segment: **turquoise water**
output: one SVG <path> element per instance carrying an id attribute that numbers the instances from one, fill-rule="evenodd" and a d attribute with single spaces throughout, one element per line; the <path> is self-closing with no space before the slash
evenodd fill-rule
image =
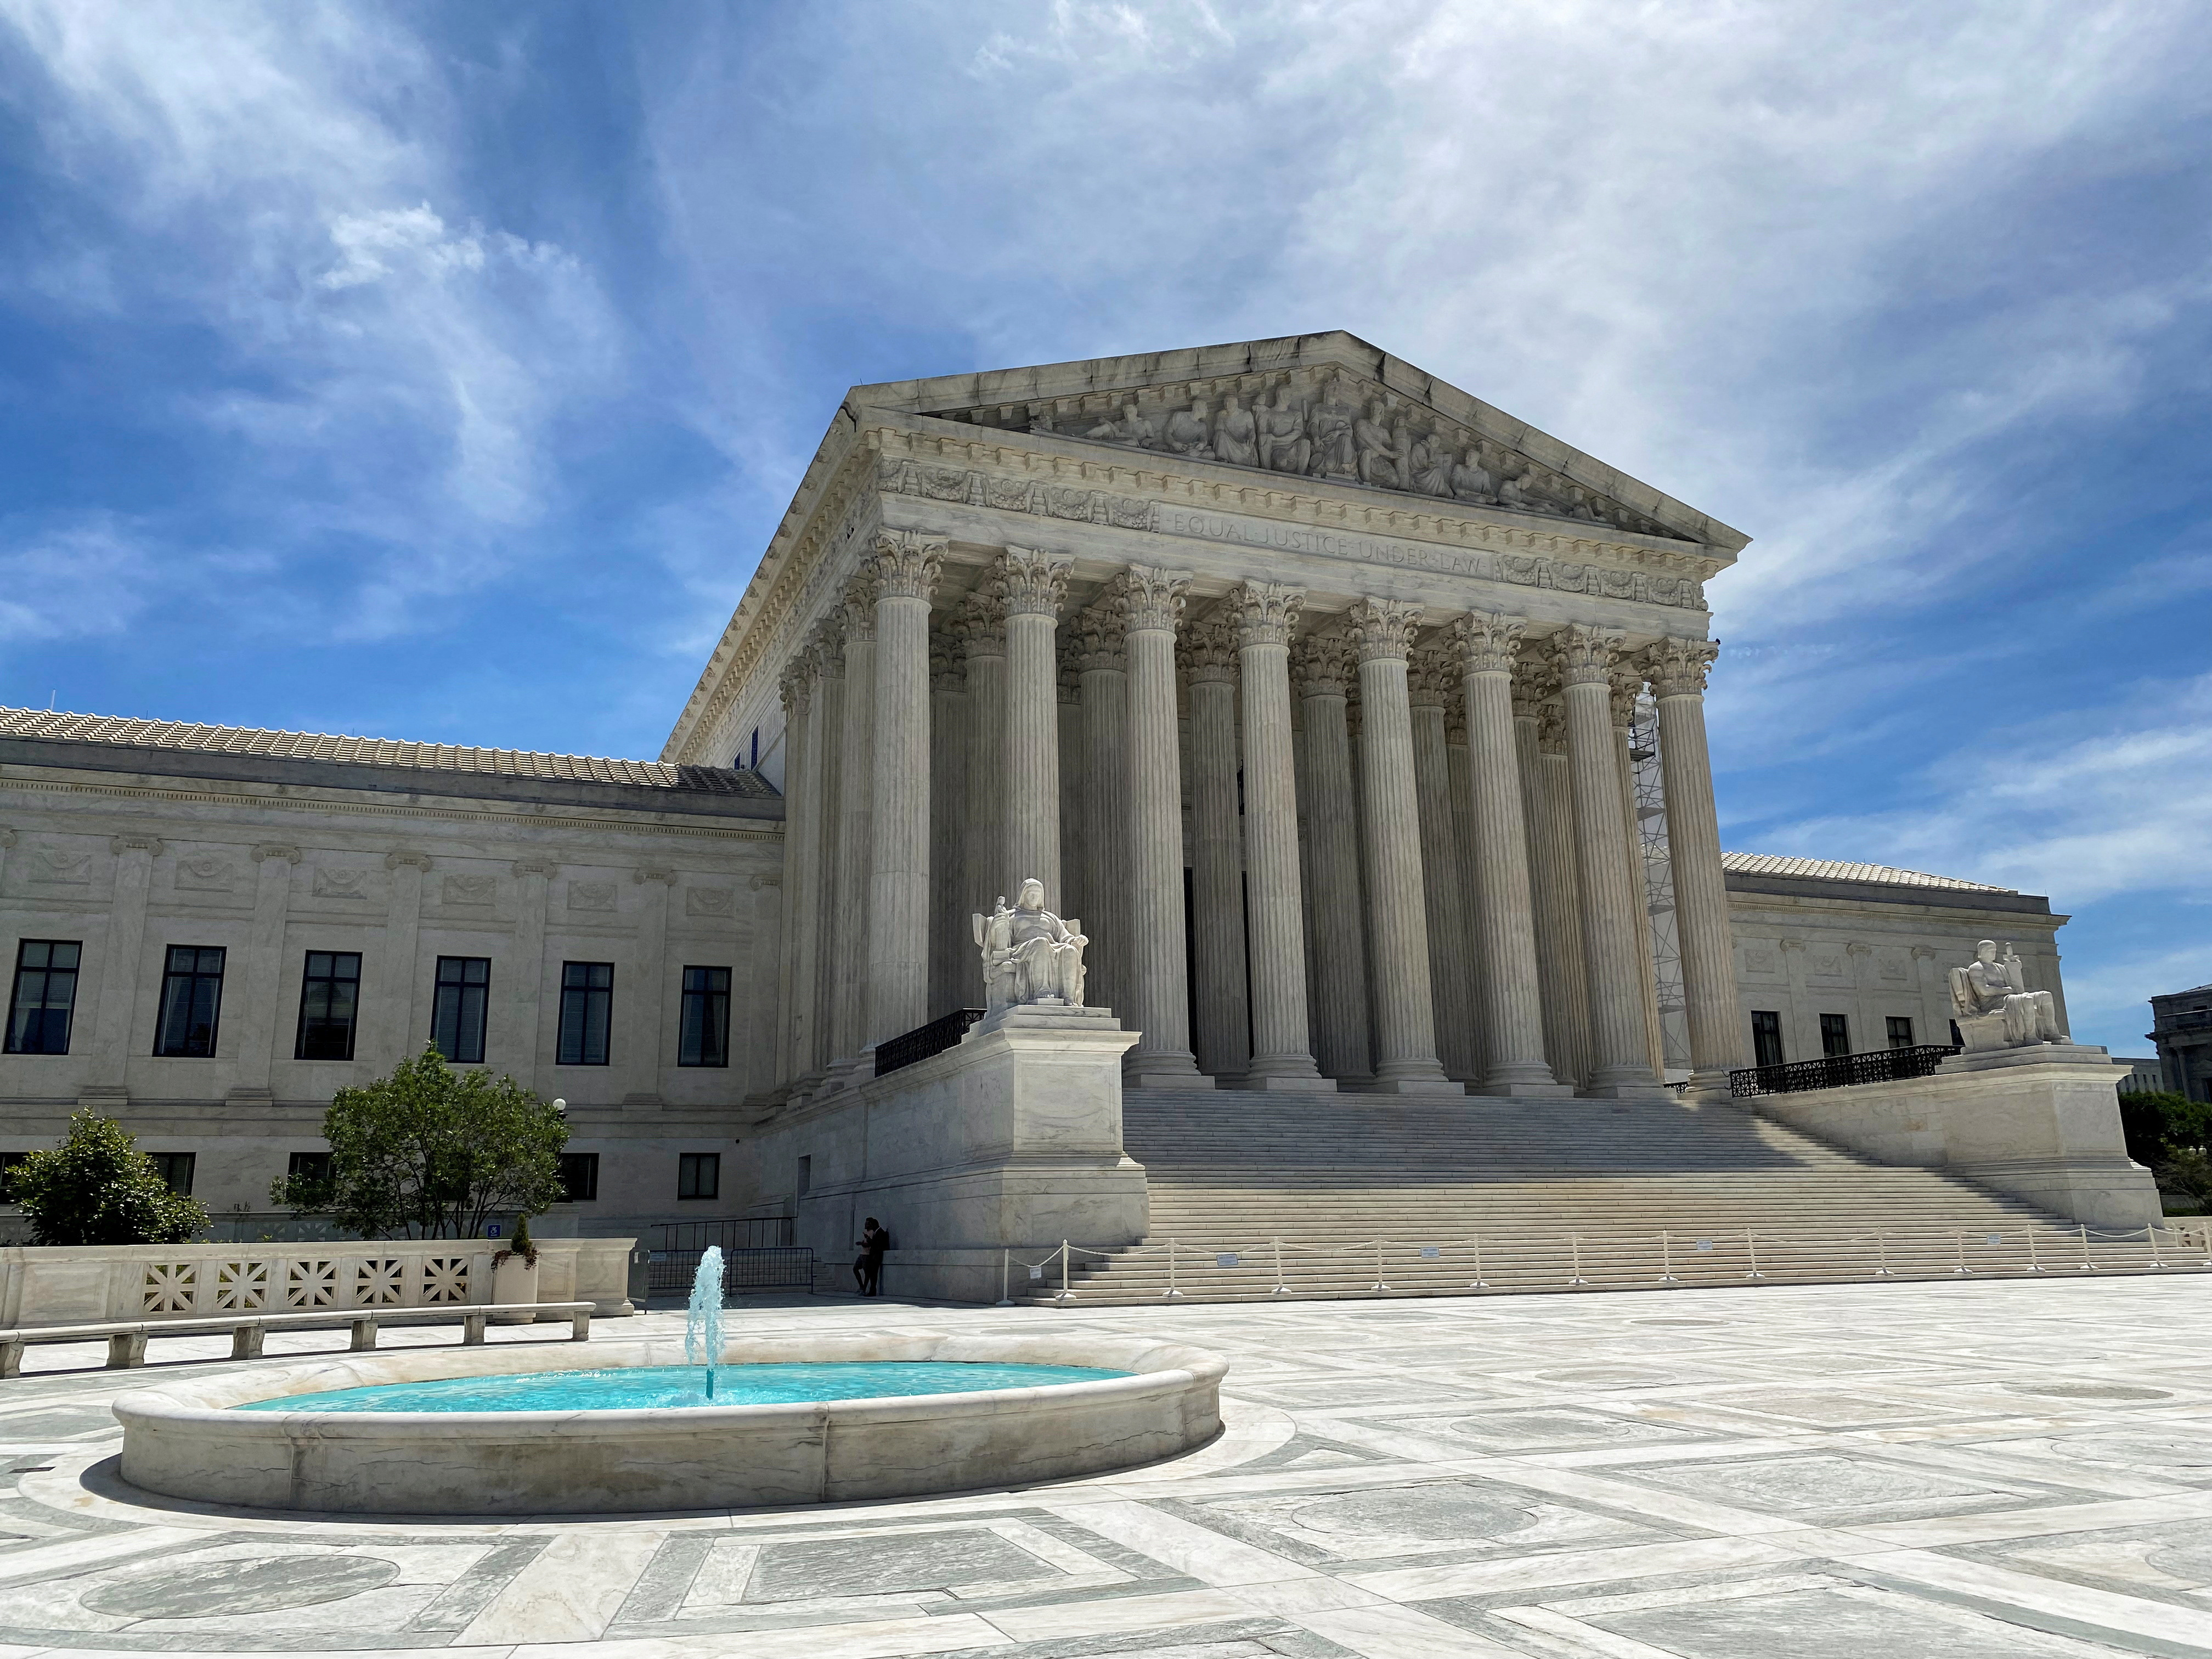
<path id="1" fill-rule="evenodd" d="M 247 1402 L 234 1408 L 246 1411 L 407 1412 L 488 1412 L 663 1409 L 936 1395 L 1104 1380 L 1133 1374 L 1087 1367 L 937 1362 L 725 1364 L 717 1369 L 713 1397 L 708 1397 L 705 1370 L 697 1366 L 662 1366 L 485 1376 L 341 1389 Z"/>

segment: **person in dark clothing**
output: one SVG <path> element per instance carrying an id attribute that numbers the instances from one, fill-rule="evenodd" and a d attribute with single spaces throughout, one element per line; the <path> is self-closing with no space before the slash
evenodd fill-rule
<path id="1" fill-rule="evenodd" d="M 872 1215 L 866 1219 L 862 1237 L 856 1242 L 862 1252 L 854 1266 L 860 1294 L 865 1296 L 880 1296 L 880 1279 L 883 1260 L 890 1243 L 890 1234 Z"/>

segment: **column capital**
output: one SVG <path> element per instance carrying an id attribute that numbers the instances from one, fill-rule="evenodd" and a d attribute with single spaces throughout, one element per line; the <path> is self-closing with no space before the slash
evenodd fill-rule
<path id="1" fill-rule="evenodd" d="M 1538 645 L 1525 641 L 1512 663 L 1511 695 L 1515 719 L 1538 719 L 1541 705 L 1558 692 L 1557 673 Z"/>
<path id="2" fill-rule="evenodd" d="M 1178 643 L 1178 653 L 1192 684 L 1236 683 L 1237 667 L 1237 642 L 1233 624 L 1215 617 L 1185 629 Z"/>
<path id="3" fill-rule="evenodd" d="M 811 646 L 805 646 L 787 664 L 779 677 L 779 690 L 781 704 L 787 718 L 807 713 L 811 707 L 811 695 L 812 653 Z"/>
<path id="4" fill-rule="evenodd" d="M 662 866 L 644 866 L 634 870 L 633 881 L 635 885 L 654 883 L 672 886 L 677 879 L 676 873 L 672 869 Z"/>
<path id="5" fill-rule="evenodd" d="M 1006 605 L 1001 586 L 995 578 L 988 578 L 968 595 L 962 620 L 967 656 L 970 661 L 980 657 L 1003 657 L 1006 653 Z"/>
<path id="6" fill-rule="evenodd" d="M 1126 672 L 1126 615 L 1117 603 L 1100 603 L 1079 613 L 1072 627 L 1079 672 L 1099 671 Z"/>
<path id="7" fill-rule="evenodd" d="M 1452 702 L 1451 692 L 1459 677 L 1455 673 L 1449 652 L 1432 645 L 1411 653 L 1408 658 L 1409 707 L 1449 708 Z"/>
<path id="8" fill-rule="evenodd" d="M 1278 584 L 1249 581 L 1233 590 L 1228 597 L 1237 635 L 1237 647 L 1263 645 L 1288 646 L 1305 599 L 1304 589 Z"/>
<path id="9" fill-rule="evenodd" d="M 1626 637 L 1622 630 L 1572 623 L 1553 636 L 1553 651 L 1565 684 L 1607 684 Z"/>
<path id="10" fill-rule="evenodd" d="M 1302 696 L 1331 695 L 1341 696 L 1346 695 L 1348 685 L 1355 675 L 1352 642 L 1341 635 L 1317 635 L 1302 632 L 1291 651 L 1291 672 Z"/>
<path id="11" fill-rule="evenodd" d="M 1544 702 L 1537 708 L 1539 750 L 1546 755 L 1564 755 L 1566 750 L 1566 723 L 1564 706 L 1556 702 Z"/>
<path id="12" fill-rule="evenodd" d="M 884 530 L 877 534 L 874 556 L 863 565 L 864 572 L 878 584 L 878 597 L 928 599 L 940 575 L 948 545 L 946 539 L 915 532 Z"/>
<path id="13" fill-rule="evenodd" d="M 1170 572 L 1150 566 L 1131 564 L 1117 580 L 1127 629 L 1133 631 L 1155 630 L 1174 631 L 1182 618 L 1192 577 L 1188 573 Z"/>
<path id="14" fill-rule="evenodd" d="M 1463 706 L 1447 705 L 1445 714 L 1445 740 L 1448 747 L 1466 748 L 1469 746 L 1469 727 L 1468 717 Z"/>
<path id="15" fill-rule="evenodd" d="M 963 692 L 966 688 L 964 622 L 956 618 L 932 629 L 929 635 L 930 680 L 932 691 Z"/>
<path id="16" fill-rule="evenodd" d="M 1613 724 L 1620 727 L 1630 727 L 1633 722 L 1635 703 L 1643 692 L 1644 684 L 1643 669 L 1632 659 L 1617 660 L 1607 678 Z"/>
<path id="17" fill-rule="evenodd" d="M 876 636 L 875 604 L 881 592 L 881 581 L 869 568 L 848 579 L 842 592 L 843 638 L 847 644 L 872 643 Z"/>
<path id="18" fill-rule="evenodd" d="M 1058 702 L 1064 705 L 1079 704 L 1081 698 L 1081 672 L 1079 651 L 1069 642 L 1064 641 L 1057 655 L 1056 688 Z"/>
<path id="19" fill-rule="evenodd" d="M 993 568 L 1003 593 L 1006 615 L 1039 615 L 1056 619 L 1064 600 L 1073 560 L 1029 549 L 1009 545 Z"/>
<path id="20" fill-rule="evenodd" d="M 1418 603 L 1367 598 L 1354 602 L 1346 614 L 1360 663 L 1381 659 L 1406 660 L 1410 652 L 1413 635 L 1417 628 L 1422 607 Z"/>
<path id="21" fill-rule="evenodd" d="M 1706 688 L 1707 676 L 1719 653 L 1717 641 L 1669 637 L 1657 641 L 1644 653 L 1644 669 L 1652 684 L 1656 698 L 1702 695 Z"/>
<path id="22" fill-rule="evenodd" d="M 111 836 L 111 853 L 118 857 L 131 850 L 143 850 L 155 857 L 160 856 L 166 845 L 159 836 L 143 834 L 122 834 Z"/>
<path id="23" fill-rule="evenodd" d="M 295 845 L 270 843 L 258 845 L 251 849 L 250 857 L 256 865 L 270 860 L 277 860 L 289 865 L 301 863 L 302 857 L 301 849 Z"/>
<path id="24" fill-rule="evenodd" d="M 1452 649 L 1457 653 L 1462 675 L 1513 672 L 1527 624 L 1524 619 L 1499 613 L 1472 611 L 1450 625 L 1448 636 Z"/>
<path id="25" fill-rule="evenodd" d="M 811 673 L 822 678 L 842 678 L 843 672 L 843 612 L 834 611 L 817 623 L 805 647 Z"/>
<path id="26" fill-rule="evenodd" d="M 386 868 L 395 872 L 404 867 L 412 867 L 427 873 L 432 867 L 433 860 L 428 853 L 414 849 L 402 849 L 388 853 L 385 860 Z"/>
<path id="27" fill-rule="evenodd" d="M 1863 957 L 1873 955 L 1875 947 L 1862 942 L 1854 941 L 1847 943 L 1845 948 L 1847 955 L 1853 957 Z"/>
<path id="28" fill-rule="evenodd" d="M 781 872 L 754 873 L 749 879 L 749 886 L 751 890 L 757 891 L 774 888 L 779 889 L 783 885 L 784 878 Z"/>
<path id="29" fill-rule="evenodd" d="M 533 875 L 549 878 L 557 875 L 560 866 L 558 860 L 544 857 L 527 857 L 513 860 L 511 866 L 511 872 L 518 878 Z"/>

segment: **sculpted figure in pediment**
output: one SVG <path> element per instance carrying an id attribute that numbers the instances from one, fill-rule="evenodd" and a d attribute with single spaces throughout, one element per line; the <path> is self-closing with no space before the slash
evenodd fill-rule
<path id="1" fill-rule="evenodd" d="M 1516 476 L 1509 476 L 1498 489 L 1499 500 L 1505 505 L 1535 513 L 1549 513 L 1554 510 L 1553 504 L 1539 486 L 1533 471 L 1525 471 Z"/>
<path id="2" fill-rule="evenodd" d="M 1311 443 L 1305 432 L 1305 421 L 1288 385 L 1278 389 L 1272 406 L 1263 406 L 1257 414 L 1258 435 L 1257 440 L 1260 465 L 1267 470 L 1299 475 L 1308 473 L 1311 455 Z"/>
<path id="3" fill-rule="evenodd" d="M 1344 394 L 1340 377 L 1332 374 L 1306 416 L 1310 448 L 1307 471 L 1313 476 L 1352 477 L 1357 473 L 1353 427 L 1358 417 L 1358 407 Z"/>
<path id="4" fill-rule="evenodd" d="M 1083 434 L 1086 438 L 1127 444 L 1146 449 L 1158 449 L 1160 446 L 1158 426 L 1132 401 L 1124 406 L 1119 418 L 1111 418 L 1095 426 Z"/>
<path id="5" fill-rule="evenodd" d="M 1449 493 L 1458 499 L 1488 503 L 1497 501 L 1496 482 L 1490 471 L 1484 467 L 1479 448 L 1471 445 L 1449 471 Z"/>
<path id="6" fill-rule="evenodd" d="M 1382 399 L 1371 399 L 1364 416 L 1353 422 L 1352 436 L 1358 456 L 1357 468 L 1359 482 L 1374 487 L 1401 488 L 1401 470 L 1405 456 L 1383 423 L 1386 413 Z"/>
<path id="7" fill-rule="evenodd" d="M 1257 423 L 1254 413 L 1244 409 L 1237 395 L 1229 395 L 1224 409 L 1214 422 L 1211 442 L 1215 457 L 1224 462 L 1244 466 L 1260 465 Z"/>
<path id="8" fill-rule="evenodd" d="M 1209 428 L 1206 402 L 1201 398 L 1195 401 L 1188 410 L 1178 409 L 1169 416 L 1164 428 L 1165 447 L 1172 452 L 1197 459 L 1211 459 L 1214 452 L 1209 441 Z"/>
<path id="9" fill-rule="evenodd" d="M 1415 437 L 1408 452 L 1407 468 L 1412 488 L 1422 493 L 1438 497 L 1451 495 L 1452 455 L 1441 434 Z"/>

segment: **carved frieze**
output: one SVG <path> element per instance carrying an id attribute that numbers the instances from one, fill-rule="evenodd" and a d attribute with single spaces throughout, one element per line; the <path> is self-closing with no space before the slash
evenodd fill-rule
<path id="1" fill-rule="evenodd" d="M 441 884 L 442 902 L 451 906 L 486 906 L 494 902 L 497 893 L 497 878 L 495 875 L 453 873 L 446 876 Z"/>
<path id="2" fill-rule="evenodd" d="M 734 913 L 733 890 L 728 887 L 692 887 L 685 890 L 685 912 L 688 916 L 697 918 L 726 918 Z"/>

